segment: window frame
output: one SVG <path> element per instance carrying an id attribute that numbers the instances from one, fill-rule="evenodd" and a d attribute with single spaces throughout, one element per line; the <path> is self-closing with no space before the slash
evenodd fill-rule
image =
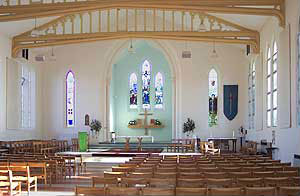
<path id="1" fill-rule="evenodd" d="M 216 83 L 217 87 L 216 89 L 217 95 L 217 111 L 216 120 L 216 124 L 212 125 L 211 126 L 210 121 L 209 117 L 210 119 L 209 113 L 210 115 L 209 107 L 208 110 L 208 127 L 210 128 L 217 127 L 219 123 L 218 124 L 219 116 L 219 95 L 220 81 L 219 81 L 220 79 L 219 74 L 216 68 L 215 67 L 211 67 L 213 68 L 209 69 L 208 76 L 208 102 L 209 104 L 210 92 L 210 75 L 213 70 L 215 71 L 216 75 L 216 81 L 217 79 Z"/>
<path id="2" fill-rule="evenodd" d="M 66 92 L 65 96 L 66 96 L 65 100 L 66 108 L 65 114 L 66 118 L 65 124 L 67 128 L 72 128 L 76 127 L 76 114 L 75 116 L 76 112 L 75 113 L 76 109 L 76 81 L 74 72 L 71 70 L 70 70 L 66 73 L 65 77 L 65 81 L 66 89 L 65 94 Z M 68 120 L 68 102 L 67 104 L 68 100 L 68 78 L 69 74 L 72 74 L 74 80 L 73 83 L 73 119 L 74 121 L 72 126 L 71 127 L 68 123 L 69 118 Z"/>
<path id="3" fill-rule="evenodd" d="M 276 127 L 278 126 L 278 60 L 279 54 L 278 45 L 276 41 L 277 40 L 274 40 L 271 48 L 270 45 L 267 50 L 267 57 L 266 66 L 267 70 L 266 75 L 266 82 L 267 86 L 266 95 L 266 122 L 267 128 Z M 276 98 L 276 106 L 275 103 L 274 98 L 275 100 Z M 276 76 L 275 80 L 274 76 Z M 270 63 L 270 68 L 269 66 Z M 270 69 L 270 74 L 269 72 Z M 276 83 L 276 88 L 275 86 Z"/>
<path id="4" fill-rule="evenodd" d="M 164 80 L 165 82 L 164 76 L 162 72 L 158 71 L 155 75 L 154 80 L 154 109 L 159 110 L 163 110 L 165 105 L 164 102 L 164 82 L 165 84 Z M 161 75 L 162 83 L 161 81 L 162 85 L 162 103 L 160 104 L 156 104 L 156 91 L 157 93 L 156 87 L 156 83 L 158 75 L 159 74 Z M 161 105 L 161 107 L 157 107 L 157 105 Z"/>
<path id="5" fill-rule="evenodd" d="M 21 117 L 21 121 L 20 126 L 21 124 L 21 129 L 33 129 L 32 116 L 32 93 L 32 72 L 29 65 L 21 64 L 21 90 L 20 88 L 21 94 Z M 28 84 L 28 88 L 27 89 L 23 89 L 25 88 L 22 83 L 27 81 L 22 79 L 26 77 L 24 76 L 25 72 L 25 68 L 28 73 L 28 81 L 27 79 Z M 26 115 L 25 113 L 25 91 L 27 91 L 28 96 L 27 94 L 28 104 L 27 106 L 28 110 Z M 27 116 L 27 119 L 25 119 L 26 117 L 24 116 Z M 26 123 L 25 121 L 27 121 L 27 123 Z M 25 125 L 27 124 L 27 126 Z"/>
<path id="6" fill-rule="evenodd" d="M 141 65 L 141 83 L 142 81 L 141 88 L 141 106 L 142 110 L 151 110 L 151 83 L 152 69 L 152 65 L 149 60 L 145 59 Z M 144 104 L 143 99 L 143 89 L 144 85 L 143 80 L 143 74 L 144 66 L 146 63 L 149 64 L 150 69 L 149 88 L 149 104 Z M 148 105 L 146 108 L 145 105 Z"/>
<path id="7" fill-rule="evenodd" d="M 249 129 L 255 129 L 255 125 L 256 107 L 256 58 L 249 63 L 248 78 L 248 116 L 249 126 L 248 124 Z M 253 105 L 254 103 L 254 107 Z"/>
<path id="8" fill-rule="evenodd" d="M 129 99 L 128 97 L 129 101 L 129 108 L 130 110 L 134 110 L 138 109 L 138 94 L 139 90 L 138 85 L 139 87 L 138 80 L 138 76 L 135 72 L 131 72 L 129 75 L 129 84 L 128 82 L 129 88 Z M 130 92 L 131 88 L 131 78 L 134 74 L 135 75 L 137 88 L 137 94 L 136 92 L 137 100 L 136 99 L 137 103 L 136 105 L 132 105 L 130 102 L 131 94 Z"/>

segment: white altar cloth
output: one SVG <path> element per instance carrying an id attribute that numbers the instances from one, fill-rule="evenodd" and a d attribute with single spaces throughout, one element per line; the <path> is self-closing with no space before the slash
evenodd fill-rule
<path id="1" fill-rule="evenodd" d="M 121 138 L 151 138 L 151 142 L 154 143 L 154 137 L 152 136 L 116 136 L 116 139 Z"/>

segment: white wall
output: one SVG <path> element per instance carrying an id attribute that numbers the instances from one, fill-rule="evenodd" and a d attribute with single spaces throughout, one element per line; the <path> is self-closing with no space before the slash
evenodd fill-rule
<path id="1" fill-rule="evenodd" d="M 297 43 L 298 23 L 300 3 L 298 0 L 290 0 L 286 2 L 286 28 L 279 28 L 277 19 L 269 19 L 261 30 L 261 52 L 259 58 L 263 63 L 258 63 L 257 70 L 257 80 L 258 84 L 257 88 L 256 117 L 256 130 L 249 131 L 246 139 L 253 140 L 260 142 L 263 138 L 270 142 L 272 139 L 272 131 L 275 130 L 276 140 L 276 145 L 279 149 L 279 156 L 278 158 L 284 161 L 292 161 L 294 153 L 300 153 L 300 130 L 296 123 L 296 102 L 297 92 L 296 88 L 297 58 Z M 268 43 L 270 46 L 275 38 L 279 46 L 278 87 L 278 107 L 279 117 L 278 127 L 268 128 L 266 125 L 266 50 Z M 289 46 L 289 32 L 288 25 L 290 24 L 291 29 L 290 34 L 291 46 Z M 291 57 L 291 71 L 290 68 L 290 55 Z M 289 47 L 291 48 L 291 53 L 289 53 Z"/>
<path id="2" fill-rule="evenodd" d="M 115 54 L 116 48 L 127 40 L 118 40 L 61 46 L 54 49 L 58 61 L 50 63 L 44 63 L 37 66 L 37 104 L 36 119 L 37 124 L 35 130 L 6 130 L 6 74 L 5 58 L 10 56 L 11 46 L 11 40 L 0 34 L 0 133 L 0 138 L 5 140 L 41 138 L 47 139 L 54 138 L 67 138 L 76 137 L 79 130 L 88 130 L 88 127 L 84 126 L 84 115 L 88 114 L 104 123 L 105 130 L 108 126 L 106 103 L 107 91 L 110 77 L 107 73 L 107 59 Z M 167 49 L 168 58 L 173 59 L 175 70 L 174 77 L 176 81 L 176 108 L 178 125 L 176 130 L 180 137 L 182 124 L 188 116 L 196 121 L 196 130 L 195 134 L 204 139 L 210 136 L 232 136 L 232 131 L 237 130 L 242 123 L 247 128 L 247 100 L 247 78 L 248 62 L 243 50 L 238 47 L 223 44 L 216 47 L 219 57 L 215 62 L 209 58 L 212 50 L 212 44 L 202 43 L 187 43 L 192 52 L 192 59 L 181 59 L 181 53 L 185 48 L 185 42 L 167 41 L 157 41 Z M 296 81 L 297 47 L 296 41 L 298 29 L 299 8 L 300 4 L 299 0 L 288 0 L 286 4 L 287 24 L 291 24 L 291 54 L 289 52 L 287 28 L 281 29 L 276 19 L 270 18 L 261 30 L 261 52 L 258 57 L 257 64 L 256 123 L 256 130 L 250 130 L 246 139 L 259 141 L 263 139 L 272 140 L 272 130 L 276 130 L 276 144 L 279 148 L 279 158 L 285 161 L 291 161 L 294 153 L 300 153 L 300 129 L 296 125 Z M 279 103 L 279 126 L 275 128 L 266 128 L 266 109 L 265 96 L 266 92 L 265 67 L 265 52 L 267 44 L 271 43 L 272 39 L 277 39 L 279 47 Z M 213 66 L 218 70 L 220 77 L 219 85 L 220 89 L 219 110 L 219 125 L 213 129 L 208 128 L 207 118 L 208 104 L 208 72 Z M 76 81 L 76 128 L 67 129 L 65 125 L 65 74 L 70 69 L 74 70 Z M 239 84 L 239 113 L 233 121 L 228 121 L 223 114 L 223 84 Z M 291 71 L 292 75 L 290 78 L 288 66 L 290 54 L 291 56 Z M 289 87 L 291 79 L 291 96 Z M 102 133 L 101 140 L 106 137 Z"/>
<path id="3" fill-rule="evenodd" d="M 173 61 L 181 67 L 174 75 L 178 83 L 176 89 L 178 95 L 176 112 L 181 111 L 179 121 L 179 125 L 176 131 L 180 137 L 182 130 L 182 123 L 189 117 L 195 120 L 196 124 L 196 129 L 195 134 L 204 139 L 211 136 L 231 137 L 233 130 L 237 131 L 244 121 L 244 114 L 247 106 L 245 103 L 247 92 L 247 79 L 244 78 L 247 68 L 248 62 L 244 54 L 244 50 L 236 46 L 228 45 L 217 45 L 216 47 L 219 57 L 216 61 L 210 60 L 210 56 L 212 51 L 212 44 L 195 42 L 196 43 L 187 43 L 192 52 L 192 59 L 181 59 L 181 53 L 185 48 L 185 42 L 169 41 L 157 41 L 162 45 L 169 47 L 169 57 L 179 59 L 179 61 Z M 55 48 L 55 53 L 57 57 L 57 61 L 52 63 L 46 63 L 42 65 L 43 73 L 43 94 L 44 108 L 43 110 L 44 138 L 67 138 L 76 137 L 78 130 L 88 130 L 88 127 L 84 126 L 84 115 L 89 114 L 92 120 L 94 117 L 104 123 L 104 127 L 109 126 L 108 120 L 105 124 L 106 118 L 106 85 L 109 80 L 110 76 L 106 74 L 108 69 L 106 63 L 107 59 L 120 43 L 127 45 L 128 40 L 120 40 L 116 41 L 106 41 L 82 44 L 62 46 Z M 219 125 L 214 128 L 208 128 L 208 73 L 213 66 L 219 73 L 219 92 L 220 96 L 219 103 Z M 70 68 L 74 71 L 76 80 L 76 128 L 66 128 L 64 111 L 65 109 L 65 85 L 64 81 L 65 75 Z M 232 121 L 228 121 L 223 114 L 223 84 L 239 84 L 239 112 L 236 118 Z M 100 135 L 100 140 L 105 140 L 104 135 Z"/>
<path id="4" fill-rule="evenodd" d="M 37 116 L 36 123 L 36 127 L 30 130 L 14 130 L 10 129 L 8 130 L 6 125 L 6 100 L 7 102 L 6 95 L 6 58 L 11 56 L 11 43 L 12 43 L 11 39 L 6 37 L 6 36 L 0 34 L 0 90 L 0 140 L 16 140 L 33 139 L 37 139 L 41 137 L 40 131 L 41 129 L 41 123 L 40 108 L 41 110 L 40 104 L 41 98 L 39 89 L 40 89 L 39 79 L 40 79 L 39 69 L 37 68 L 36 72 L 37 74 L 37 85 L 36 101 L 37 99 L 36 106 L 36 112 Z"/>

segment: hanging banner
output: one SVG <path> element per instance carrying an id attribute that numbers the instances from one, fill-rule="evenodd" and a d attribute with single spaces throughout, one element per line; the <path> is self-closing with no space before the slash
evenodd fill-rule
<path id="1" fill-rule="evenodd" d="M 224 114 L 229 121 L 233 120 L 236 116 L 238 112 L 238 85 L 224 85 Z"/>
<path id="2" fill-rule="evenodd" d="M 86 152 L 88 148 L 88 136 L 87 132 L 78 132 L 78 136 L 79 150 L 81 152 Z"/>

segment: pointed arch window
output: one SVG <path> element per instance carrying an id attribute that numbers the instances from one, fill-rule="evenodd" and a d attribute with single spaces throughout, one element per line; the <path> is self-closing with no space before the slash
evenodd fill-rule
<path id="1" fill-rule="evenodd" d="M 256 88 L 255 84 L 256 76 L 256 68 L 255 61 L 253 61 L 253 62 L 249 64 L 248 82 L 248 113 L 249 129 L 254 129 L 255 127 L 255 104 Z"/>
<path id="2" fill-rule="evenodd" d="M 73 73 L 71 70 L 67 72 L 66 77 L 66 123 L 67 127 L 74 127 L 75 125 L 75 78 Z"/>
<path id="3" fill-rule="evenodd" d="M 150 109 L 150 91 L 151 73 L 151 65 L 146 59 L 142 65 L 142 105 L 143 109 Z"/>
<path id="4" fill-rule="evenodd" d="M 130 97 L 130 108 L 132 109 L 136 109 L 137 107 L 137 94 L 138 88 L 137 79 L 137 75 L 134 73 L 133 72 L 130 76 L 129 82 L 129 86 L 130 92 L 129 91 Z"/>
<path id="5" fill-rule="evenodd" d="M 32 86 L 31 72 L 29 66 L 23 65 L 22 64 L 21 73 L 21 127 L 24 128 L 31 128 L 31 112 L 32 106 L 31 108 L 32 92 L 31 88 Z"/>
<path id="6" fill-rule="evenodd" d="M 155 108 L 159 109 L 163 108 L 163 77 L 161 73 L 159 71 L 156 75 L 155 80 Z"/>
<path id="7" fill-rule="evenodd" d="M 271 126 L 275 127 L 277 126 L 278 116 L 278 100 L 277 102 L 278 96 L 277 84 L 278 78 L 278 71 L 277 73 L 278 65 L 278 47 L 276 42 L 274 42 L 273 47 L 273 49 L 269 48 L 268 47 L 267 62 L 267 127 L 271 127 Z"/>
<path id="8" fill-rule="evenodd" d="M 208 81 L 209 89 L 209 120 L 208 118 L 209 127 L 213 127 L 213 126 L 217 125 L 218 117 L 218 79 L 218 75 L 215 69 L 211 69 L 211 70 L 209 73 L 209 83 Z"/>

